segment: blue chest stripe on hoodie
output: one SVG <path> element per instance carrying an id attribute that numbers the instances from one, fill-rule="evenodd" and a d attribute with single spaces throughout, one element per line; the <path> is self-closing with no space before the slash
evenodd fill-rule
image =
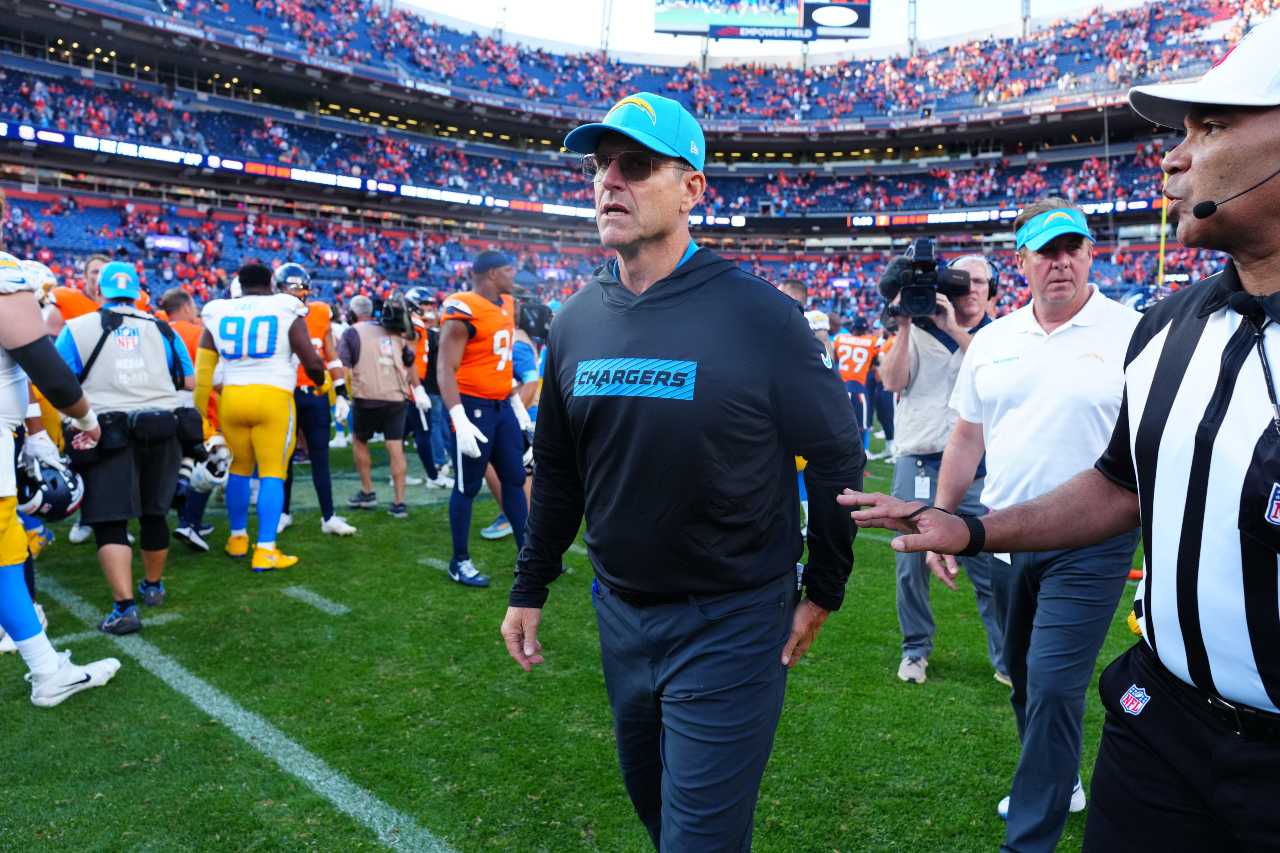
<path id="1" fill-rule="evenodd" d="M 694 396 L 698 362 L 648 358 L 606 358 L 580 361 L 576 368 L 572 395 L 578 397 L 602 396 L 623 397 L 640 397 L 692 401 Z"/>

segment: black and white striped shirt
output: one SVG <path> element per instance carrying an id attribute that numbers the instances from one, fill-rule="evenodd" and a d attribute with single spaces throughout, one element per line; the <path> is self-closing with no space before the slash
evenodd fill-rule
<path id="1" fill-rule="evenodd" d="M 1096 467 L 1111 480 L 1138 493 L 1147 571 L 1134 599 L 1145 640 L 1168 670 L 1183 680 L 1232 701 L 1270 712 L 1280 711 L 1280 433 L 1257 346 L 1256 327 L 1230 306 L 1231 296 L 1243 289 L 1234 265 L 1154 305 L 1135 330 L 1126 358 L 1125 397 L 1112 439 Z M 1272 375 L 1280 377 L 1280 325 L 1267 321 L 1262 336 Z"/>

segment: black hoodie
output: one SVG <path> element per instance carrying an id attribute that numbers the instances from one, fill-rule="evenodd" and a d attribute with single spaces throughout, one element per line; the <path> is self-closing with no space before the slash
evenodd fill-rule
<path id="1" fill-rule="evenodd" d="M 860 489 L 864 464 L 861 437 L 848 396 L 797 304 L 767 282 L 702 248 L 638 297 L 619 282 L 614 261 L 597 269 L 591 282 L 567 301 L 551 327 L 534 447 L 535 467 L 531 513 L 510 599 L 512 606 L 541 607 L 585 516 L 588 554 L 601 582 L 624 593 L 661 598 L 689 593 L 721 593 L 756 588 L 792 571 L 802 552 L 795 456 L 807 458 L 810 559 L 804 576 L 809 598 L 823 608 L 838 610 L 852 563 L 853 523 L 834 498 L 845 487 Z"/>

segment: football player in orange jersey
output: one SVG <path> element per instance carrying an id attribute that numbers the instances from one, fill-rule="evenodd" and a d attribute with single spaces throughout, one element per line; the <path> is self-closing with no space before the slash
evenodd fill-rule
<path id="1" fill-rule="evenodd" d="M 95 254 L 86 259 L 84 267 L 83 290 L 68 286 L 59 286 L 51 289 L 47 298 L 49 304 L 57 308 L 57 312 L 50 312 L 46 321 L 55 337 L 66 322 L 76 317 L 92 313 L 98 310 L 101 301 L 97 283 L 100 270 L 112 260 L 107 255 Z"/>
<path id="2" fill-rule="evenodd" d="M 870 334 L 865 319 L 856 316 L 851 324 L 852 332 L 838 334 L 832 342 L 841 377 L 849 394 L 863 436 L 864 450 L 869 450 L 869 438 L 870 410 L 867 389 L 868 374 L 878 350 L 877 338 Z"/>
<path id="3" fill-rule="evenodd" d="M 516 311 L 513 296 L 515 272 L 513 261 L 498 251 L 485 251 L 476 257 L 472 270 L 473 290 L 452 295 L 444 304 L 437 373 L 441 394 L 453 424 L 457 442 L 456 481 L 450 504 L 450 522 L 454 551 L 448 572 L 452 580 L 468 586 L 488 587 L 489 578 L 479 573 L 469 557 L 469 536 L 473 501 L 480 488 L 487 465 L 492 462 L 502 486 L 502 508 L 515 536 L 517 553 L 523 545 L 528 506 L 524 490 L 524 431 L 532 427 L 520 396 L 513 394 L 512 354 Z"/>
<path id="4" fill-rule="evenodd" d="M 297 412 L 297 430 L 300 439 L 305 442 L 313 484 L 322 514 L 321 532 L 325 534 L 343 536 L 353 535 L 358 530 L 342 517 L 335 514 L 330 471 L 329 446 L 331 421 L 329 388 L 317 386 L 300 366 L 294 396 Z M 306 324 L 311 343 L 324 362 L 334 391 L 333 402 L 340 420 L 346 420 L 349 409 L 345 386 L 345 369 L 338 358 L 332 328 L 332 310 L 326 302 L 307 300 L 311 292 L 311 277 L 298 263 L 285 263 L 274 269 L 273 278 L 276 289 L 294 296 L 307 306 Z M 285 501 L 277 532 L 281 532 L 292 524 L 291 502 L 294 479 L 294 464 L 290 458 L 285 486 Z"/>

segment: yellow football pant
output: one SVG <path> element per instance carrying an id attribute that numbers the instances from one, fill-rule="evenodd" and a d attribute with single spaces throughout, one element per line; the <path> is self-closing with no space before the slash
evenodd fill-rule
<path id="1" fill-rule="evenodd" d="M 240 476 L 252 476 L 256 466 L 258 477 L 286 479 L 289 460 L 295 449 L 296 411 L 292 392 L 271 386 L 259 385 L 225 386 L 220 396 L 218 412 L 223 435 L 233 456 L 230 472 Z"/>
<path id="2" fill-rule="evenodd" d="M 22 565 L 28 556 L 28 540 L 22 523 L 17 514 L 17 497 L 12 497 L 0 498 L 0 566 Z"/>

